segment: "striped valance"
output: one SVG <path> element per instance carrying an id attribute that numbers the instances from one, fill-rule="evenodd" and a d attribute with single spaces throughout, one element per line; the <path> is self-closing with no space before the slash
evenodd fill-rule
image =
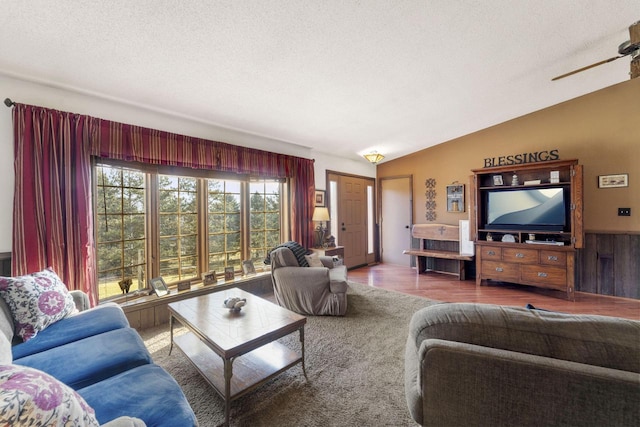
<path id="1" fill-rule="evenodd" d="M 95 132 L 91 134 L 91 155 L 128 161 L 203 169 L 208 169 L 269 177 L 295 177 L 301 168 L 313 168 L 313 160 L 235 145 L 126 124 L 100 119 L 94 119 Z"/>

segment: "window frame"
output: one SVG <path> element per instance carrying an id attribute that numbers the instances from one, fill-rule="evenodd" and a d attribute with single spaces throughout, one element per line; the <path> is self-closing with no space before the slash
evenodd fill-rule
<path id="1" fill-rule="evenodd" d="M 240 186 L 240 262 L 235 266 L 236 273 L 242 271 L 241 265 L 243 260 L 251 259 L 251 240 L 250 215 L 251 183 L 257 181 L 275 181 L 279 183 L 280 199 L 280 242 L 288 239 L 290 217 L 287 210 L 291 200 L 290 187 L 286 178 L 254 177 L 242 174 L 149 164 L 94 157 L 92 161 L 92 175 L 93 179 L 92 194 L 94 210 L 93 216 L 94 224 L 94 239 L 96 243 L 96 264 L 98 260 L 98 230 L 95 226 L 97 215 L 97 167 L 104 166 L 134 170 L 145 174 L 145 229 L 146 249 L 144 291 L 150 290 L 149 279 L 160 276 L 160 235 L 159 188 L 158 179 L 159 175 L 169 175 L 179 177 L 196 178 L 197 234 L 197 262 L 197 277 L 191 278 L 192 281 L 200 281 L 203 273 L 209 272 L 208 196 L 208 179 L 238 181 Z M 98 291 L 99 302 L 115 300 L 123 296 L 119 294 L 102 297 Z M 174 288 L 179 281 L 167 282 L 168 288 Z M 223 276 L 224 271 L 216 271 L 216 276 Z M 96 265 L 96 278 L 100 274 Z"/>

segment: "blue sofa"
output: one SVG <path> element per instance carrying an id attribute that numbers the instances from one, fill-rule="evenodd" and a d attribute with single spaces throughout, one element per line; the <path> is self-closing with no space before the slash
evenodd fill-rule
<path id="1" fill-rule="evenodd" d="M 95 412 L 95 417 L 101 425 L 116 426 L 197 426 L 197 420 L 179 385 L 166 371 L 154 363 L 138 333 L 130 327 L 122 310 L 117 304 L 105 304 L 94 308 L 83 310 L 87 305 L 86 295 L 74 290 L 72 294 L 80 312 L 60 320 L 41 331 L 34 337 L 23 343 L 15 339 L 11 313 L 4 300 L 0 298 L 0 338 L 8 337 L 12 344 L 8 350 L 0 343 L 0 356 L 5 365 L 9 361 L 13 367 L 20 366 L 34 368 L 47 374 L 76 391 Z M 3 411 L 0 405 L 0 416 Z"/>

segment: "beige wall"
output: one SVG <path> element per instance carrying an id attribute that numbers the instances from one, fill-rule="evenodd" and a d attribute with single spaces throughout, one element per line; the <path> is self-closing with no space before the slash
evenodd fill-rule
<path id="1" fill-rule="evenodd" d="M 414 223 L 425 223 L 425 179 L 435 177 L 437 184 L 437 223 L 457 224 L 458 219 L 468 219 L 468 184 L 466 193 L 466 212 L 462 214 L 446 213 L 446 186 L 455 181 L 467 184 L 472 170 L 484 167 L 485 158 L 557 149 L 562 160 L 577 158 L 584 167 L 584 211 L 585 231 L 640 232 L 640 77 L 601 90 L 492 127 L 379 165 L 377 171 L 378 178 L 412 174 L 414 182 Z M 597 175 L 629 173 L 629 188 L 597 189 Z M 617 217 L 617 207 L 632 207 L 632 217 Z"/>

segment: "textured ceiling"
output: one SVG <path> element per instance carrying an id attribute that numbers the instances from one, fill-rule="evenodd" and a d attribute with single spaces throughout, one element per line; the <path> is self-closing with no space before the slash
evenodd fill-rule
<path id="1" fill-rule="evenodd" d="M 0 73 L 174 113 L 208 123 L 261 135 L 349 158 L 377 149 L 389 160 L 629 79 L 628 57 L 555 82 L 549 81 L 552 77 L 615 55 L 618 45 L 629 38 L 628 27 L 640 18 L 640 0 L 492 0 L 478 1 L 428 0 L 334 0 L 124 1 L 0 1 Z"/>

